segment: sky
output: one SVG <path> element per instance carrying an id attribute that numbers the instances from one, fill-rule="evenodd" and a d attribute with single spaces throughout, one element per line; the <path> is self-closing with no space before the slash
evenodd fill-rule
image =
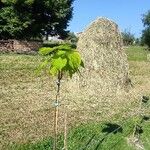
<path id="1" fill-rule="evenodd" d="M 141 33 L 144 28 L 142 22 L 142 17 L 149 9 L 150 11 L 150 0 L 75 0 L 73 6 L 74 7 L 72 20 L 70 22 L 68 29 L 72 32 L 79 32 L 84 31 L 85 28 L 93 21 L 97 18 L 100 17 L 105 17 L 110 19 L 114 21 L 119 25 L 120 31 L 125 31 L 125 30 L 129 31 L 137 37 L 140 37 Z"/>

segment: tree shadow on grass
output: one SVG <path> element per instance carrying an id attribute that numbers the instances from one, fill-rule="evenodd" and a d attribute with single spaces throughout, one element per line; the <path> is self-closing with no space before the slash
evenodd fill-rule
<path id="1" fill-rule="evenodd" d="M 98 150 L 100 147 L 100 146 L 105 139 L 111 134 L 113 134 L 122 133 L 123 131 L 123 129 L 120 125 L 111 123 L 106 123 L 105 125 L 107 126 L 103 128 L 102 131 L 103 132 L 105 132 L 106 133 L 102 139 L 98 142 L 94 150 Z"/>
<path id="2" fill-rule="evenodd" d="M 106 127 L 102 129 L 102 132 L 105 132 L 109 134 L 110 133 L 117 134 L 118 133 L 122 133 L 123 131 L 123 129 L 120 125 L 111 123 L 106 123 L 106 125 L 105 123 Z"/>
<path id="3" fill-rule="evenodd" d="M 88 141 L 85 146 L 82 150 L 86 150 L 93 139 L 94 139 L 95 135 L 96 134 L 92 135 L 92 136 Z"/>
<path id="4" fill-rule="evenodd" d="M 142 119 L 142 123 L 144 121 L 149 121 L 150 120 L 150 116 L 146 116 L 144 115 Z"/>

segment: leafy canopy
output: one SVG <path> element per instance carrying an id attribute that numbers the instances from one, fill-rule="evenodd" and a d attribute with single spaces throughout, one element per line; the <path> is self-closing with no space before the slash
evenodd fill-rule
<path id="1" fill-rule="evenodd" d="M 49 47 L 44 47 L 40 48 L 39 53 L 44 56 L 47 56 L 44 62 L 40 65 L 39 69 L 47 68 L 50 74 L 54 76 L 58 74 L 58 72 L 66 73 L 69 74 L 70 77 L 72 77 L 72 76 L 75 72 L 79 72 L 79 68 L 80 66 L 84 67 L 84 66 L 83 62 L 79 53 L 76 49 L 72 48 L 72 46 L 67 44 L 62 45 L 51 48 Z"/>
<path id="2" fill-rule="evenodd" d="M 132 45 L 135 40 L 135 38 L 133 34 L 129 31 L 125 30 L 126 31 L 122 32 L 123 41 L 124 45 Z"/>
<path id="3" fill-rule="evenodd" d="M 142 32 L 142 42 L 148 46 L 150 49 L 150 10 L 145 14 L 144 15 L 142 21 L 145 27 L 145 28 Z"/>
<path id="4" fill-rule="evenodd" d="M 145 27 L 146 25 L 147 27 L 150 26 L 150 10 L 145 14 L 143 16 L 142 21 Z"/>
<path id="5" fill-rule="evenodd" d="M 0 3 L 0 39 L 16 38 L 24 38 L 28 39 L 36 37 L 40 37 L 43 35 L 59 35 L 63 37 L 68 34 L 67 33 L 66 29 L 70 20 L 72 17 L 72 13 L 73 9 L 72 4 L 74 0 L 1 0 Z"/>

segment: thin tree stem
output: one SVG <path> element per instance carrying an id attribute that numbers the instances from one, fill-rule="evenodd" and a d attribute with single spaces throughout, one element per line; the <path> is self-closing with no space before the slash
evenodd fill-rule
<path id="1" fill-rule="evenodd" d="M 59 102 L 58 98 L 60 93 L 60 82 L 62 78 L 62 72 L 60 71 L 58 72 L 57 85 L 57 90 L 55 102 L 55 108 L 54 112 L 55 110 L 54 123 L 54 139 L 53 150 L 57 150 L 57 143 L 58 137 L 57 139 L 58 131 L 58 116 L 59 112 L 58 105 L 59 107 Z"/>

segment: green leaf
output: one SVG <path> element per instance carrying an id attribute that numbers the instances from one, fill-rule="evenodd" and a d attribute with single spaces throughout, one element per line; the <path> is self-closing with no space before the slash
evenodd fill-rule
<path id="1" fill-rule="evenodd" d="M 54 66 L 52 67 L 51 67 L 49 72 L 50 72 L 51 75 L 55 76 L 58 72 L 57 68 Z"/>
<path id="2" fill-rule="evenodd" d="M 54 47 L 53 49 L 56 50 L 62 50 L 65 51 L 63 50 L 68 51 L 72 51 L 72 48 L 70 44 L 62 44 L 62 45 Z"/>
<path id="3" fill-rule="evenodd" d="M 40 64 L 36 70 L 36 73 L 39 74 L 40 73 L 42 69 L 46 68 L 46 66 L 47 66 L 49 62 L 47 58 L 45 61 Z"/>
<path id="4" fill-rule="evenodd" d="M 56 57 L 57 55 L 58 57 L 61 56 L 61 57 L 65 55 L 66 53 L 66 51 L 60 50 L 56 53 Z"/>
<path id="5" fill-rule="evenodd" d="M 79 53 L 80 52 L 73 51 L 75 52 L 70 52 L 72 53 L 68 54 L 69 62 L 69 64 L 73 70 L 74 68 L 75 70 L 79 68 L 81 63 L 81 57 Z"/>
<path id="6" fill-rule="evenodd" d="M 54 67 L 59 71 L 60 71 L 65 67 L 67 63 L 67 59 L 65 58 L 57 57 L 53 57 L 52 60 L 52 67 Z"/>
<path id="7" fill-rule="evenodd" d="M 49 47 L 43 47 L 39 49 L 39 54 L 43 55 L 47 55 L 54 51 L 54 49 Z"/>

